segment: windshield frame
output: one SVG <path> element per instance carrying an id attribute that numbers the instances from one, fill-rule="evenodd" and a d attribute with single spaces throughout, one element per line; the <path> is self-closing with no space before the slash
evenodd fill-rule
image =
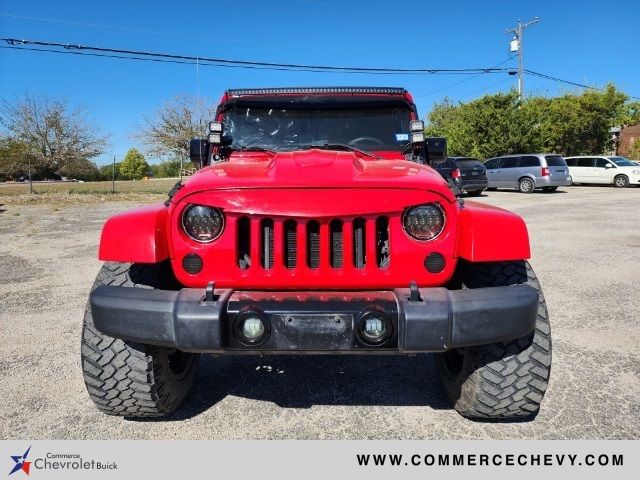
<path id="1" fill-rule="evenodd" d="M 219 119 L 223 124 L 223 143 L 231 150 L 249 150 L 251 146 L 281 152 L 299 150 L 303 147 L 312 148 L 327 145 L 339 145 L 366 152 L 382 151 L 401 152 L 410 140 L 410 123 L 416 113 L 405 104 L 398 105 L 385 102 L 381 105 L 368 103 L 354 105 L 351 101 L 335 109 L 335 104 L 274 105 L 272 101 L 269 104 L 236 104 L 236 108 L 228 108 L 220 113 Z"/>

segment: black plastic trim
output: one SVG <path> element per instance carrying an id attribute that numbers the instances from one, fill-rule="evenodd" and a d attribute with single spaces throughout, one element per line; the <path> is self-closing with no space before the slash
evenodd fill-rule
<path id="1" fill-rule="evenodd" d="M 135 342 L 178 348 L 185 351 L 232 353 L 372 353 L 384 351 L 388 353 L 411 353 L 443 351 L 453 348 L 494 343 L 521 337 L 533 331 L 537 319 L 538 291 L 527 285 L 512 286 L 457 290 L 442 288 L 420 288 L 412 295 L 409 288 L 391 291 L 347 292 L 235 292 L 230 289 L 216 289 L 213 295 L 207 295 L 214 300 L 207 302 L 205 289 L 186 288 L 179 291 L 169 291 L 110 286 L 99 286 L 89 295 L 95 327 L 107 335 Z M 232 334 L 235 319 L 248 308 L 259 310 L 269 323 L 269 334 L 260 345 L 245 345 Z M 359 343 L 357 334 L 358 322 L 366 311 L 382 311 L 392 326 L 392 336 L 383 345 L 369 346 Z"/>

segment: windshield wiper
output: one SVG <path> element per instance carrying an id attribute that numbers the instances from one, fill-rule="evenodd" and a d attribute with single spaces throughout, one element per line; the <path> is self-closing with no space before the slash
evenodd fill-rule
<path id="1" fill-rule="evenodd" d="M 300 145 L 296 147 L 299 149 L 307 149 L 314 148 L 330 150 L 341 150 L 354 152 L 377 159 L 380 158 L 371 153 L 357 148 L 346 144 L 334 143 L 321 143 L 315 144 L 313 143 L 308 145 Z"/>
<path id="2" fill-rule="evenodd" d="M 247 151 L 264 152 L 269 153 L 274 155 L 277 153 L 273 150 L 269 149 L 259 146 L 254 146 L 248 145 L 250 146 L 240 146 L 236 147 L 230 146 L 228 148 L 233 151 Z"/>

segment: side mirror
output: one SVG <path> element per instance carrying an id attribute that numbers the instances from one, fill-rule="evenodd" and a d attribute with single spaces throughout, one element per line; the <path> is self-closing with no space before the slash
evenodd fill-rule
<path id="1" fill-rule="evenodd" d="M 190 139 L 189 150 L 190 161 L 201 166 L 206 165 L 207 163 L 209 151 L 209 144 L 206 140 L 195 138 L 191 140 Z"/>
<path id="2" fill-rule="evenodd" d="M 424 142 L 424 149 L 426 153 L 427 163 L 433 166 L 442 163 L 446 160 L 447 156 L 447 143 L 446 138 L 442 137 L 427 137 Z"/>
<path id="3" fill-rule="evenodd" d="M 614 165 L 610 164 L 612 163 L 609 163 L 605 164 L 605 169 L 615 168 L 614 167 Z"/>

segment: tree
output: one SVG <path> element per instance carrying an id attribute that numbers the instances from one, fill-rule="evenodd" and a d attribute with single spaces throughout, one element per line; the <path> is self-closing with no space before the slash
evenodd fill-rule
<path id="1" fill-rule="evenodd" d="M 628 154 L 629 158 L 636 160 L 640 160 L 640 138 L 636 138 L 632 144 Z"/>
<path id="2" fill-rule="evenodd" d="M 0 101 L 0 124 L 6 128 L 8 138 L 28 146 L 23 154 L 31 156 L 33 170 L 43 176 L 52 176 L 68 163 L 85 161 L 100 155 L 106 147 L 107 139 L 89 120 L 86 111 L 79 107 L 71 108 L 65 100 L 42 96 L 27 95 L 13 102 L 5 100 Z"/>
<path id="3" fill-rule="evenodd" d="M 147 175 L 149 171 L 149 166 L 145 160 L 144 156 L 136 148 L 131 148 L 127 153 L 124 159 L 120 164 L 119 171 L 122 177 L 126 179 L 140 179 Z"/>
<path id="4" fill-rule="evenodd" d="M 535 152 L 555 152 L 563 155 L 600 154 L 609 149 L 611 140 L 609 129 L 625 118 L 632 118 L 637 112 L 637 105 L 626 103 L 628 97 L 609 84 L 603 91 L 587 90 L 580 94 L 566 94 L 556 97 L 529 97 L 521 102 L 515 92 L 487 95 L 467 103 L 452 104 L 448 99 L 434 106 L 428 117 L 427 134 L 448 137 L 450 155 L 467 155 L 485 158 L 512 153 Z"/>
<path id="5" fill-rule="evenodd" d="M 180 95 L 167 102 L 152 114 L 144 117 L 142 125 L 138 127 L 137 132 L 133 135 L 137 140 L 145 145 L 147 154 L 156 157 L 172 157 L 189 156 L 189 142 L 192 138 L 201 137 L 205 134 L 209 122 L 215 119 L 216 107 L 205 99 L 197 100 L 185 95 Z"/>
<path id="6" fill-rule="evenodd" d="M 471 102 L 454 105 L 446 99 L 442 104 L 435 106 L 428 116 L 428 125 L 425 132 L 429 135 L 447 137 L 449 154 L 454 155 L 468 155 L 483 158 L 522 151 L 535 150 L 536 144 L 534 133 L 536 129 L 535 120 L 524 111 L 516 93 L 512 92 L 484 96 Z"/>
<path id="7" fill-rule="evenodd" d="M 68 162 L 57 171 L 57 175 L 71 179 L 74 179 L 86 181 L 99 180 L 100 174 L 97 165 L 93 162 L 87 159 L 75 159 Z"/>
<path id="8" fill-rule="evenodd" d="M 28 169 L 28 145 L 20 141 L 10 138 L 4 137 L 0 139 L 0 177 L 14 179 L 21 174 L 27 173 Z"/>

